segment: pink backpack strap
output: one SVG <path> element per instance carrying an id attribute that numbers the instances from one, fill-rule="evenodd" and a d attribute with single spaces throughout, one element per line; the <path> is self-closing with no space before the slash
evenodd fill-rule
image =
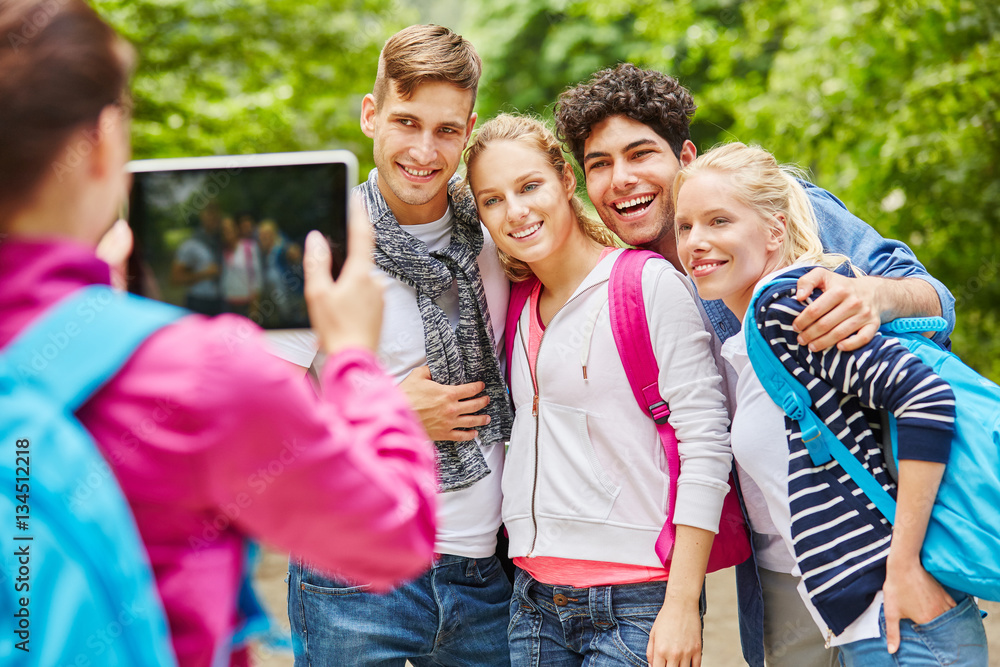
<path id="1" fill-rule="evenodd" d="M 507 383 L 509 389 L 511 376 L 510 371 L 514 339 L 517 331 L 518 321 L 525 305 L 528 301 L 533 288 L 539 281 L 533 276 L 525 281 L 512 283 L 505 324 L 504 347 L 506 359 L 505 372 Z"/>
<path id="2" fill-rule="evenodd" d="M 625 250 L 617 259 L 611 273 L 609 285 L 609 309 L 613 336 L 634 396 L 641 409 L 647 412 L 654 421 L 665 453 L 670 479 L 669 503 L 666 522 L 656 542 L 656 553 L 664 563 L 671 557 L 675 537 L 674 516 L 677 482 L 680 472 L 680 461 L 675 431 L 668 422 L 669 408 L 659 393 L 658 382 L 659 367 L 653 351 L 642 293 L 641 277 L 644 265 L 648 260 L 658 257 L 655 253 L 643 250 Z"/>

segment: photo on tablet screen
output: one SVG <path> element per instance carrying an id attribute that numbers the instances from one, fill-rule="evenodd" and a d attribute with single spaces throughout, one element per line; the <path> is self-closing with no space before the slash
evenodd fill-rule
<path id="1" fill-rule="evenodd" d="M 248 317 L 266 329 L 308 328 L 309 324 L 303 293 L 303 253 L 305 236 L 313 229 L 321 231 L 330 242 L 334 260 L 333 271 L 335 278 L 345 258 L 347 209 L 350 189 L 356 183 L 357 165 L 354 155 L 345 150 L 133 161 L 128 166 L 133 178 L 127 218 L 135 236 L 135 248 L 129 266 L 129 289 L 134 293 L 188 308 L 201 314 L 237 313 Z"/>

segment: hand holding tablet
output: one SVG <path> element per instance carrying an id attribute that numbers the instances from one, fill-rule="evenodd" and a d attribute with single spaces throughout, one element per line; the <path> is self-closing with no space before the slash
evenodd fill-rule
<path id="1" fill-rule="evenodd" d="M 305 247 L 305 292 L 309 313 L 321 347 L 328 354 L 347 347 L 362 347 L 375 351 L 378 345 L 383 309 L 383 286 L 373 271 L 372 253 L 373 239 L 368 217 L 361 202 L 352 198 L 348 228 L 348 258 L 335 282 L 331 277 L 330 265 L 332 260 L 330 247 L 322 235 L 315 231 L 308 235 Z"/>

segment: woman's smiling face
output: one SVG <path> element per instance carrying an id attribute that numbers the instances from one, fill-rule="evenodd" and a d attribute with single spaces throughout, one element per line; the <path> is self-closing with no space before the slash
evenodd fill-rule
<path id="1" fill-rule="evenodd" d="M 741 317 L 758 281 L 778 267 L 778 254 L 784 231 L 783 217 L 768 218 L 748 206 L 738 197 L 731 176 L 717 171 L 705 170 L 684 181 L 678 193 L 675 219 L 678 254 L 685 270 L 693 279 L 701 296 L 706 299 L 723 299 L 735 313 Z M 732 304 L 742 304 L 739 310 Z"/>
<path id="2" fill-rule="evenodd" d="M 473 164 L 469 176 L 480 217 L 500 250 L 515 258 L 530 264 L 547 258 L 561 247 L 574 232 L 582 233 L 570 202 L 577 184 L 570 167 L 563 174 L 554 169 L 545 154 L 519 140 L 503 140 L 491 143 Z"/>

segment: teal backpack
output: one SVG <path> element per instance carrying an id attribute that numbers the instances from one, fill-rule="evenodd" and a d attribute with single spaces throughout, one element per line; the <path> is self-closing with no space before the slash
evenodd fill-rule
<path id="1" fill-rule="evenodd" d="M 148 558 L 126 498 L 91 436 L 74 415 L 125 363 L 150 334 L 190 313 L 180 308 L 113 291 L 108 286 L 91 286 L 78 291 L 53 307 L 0 351 L 0 484 L 6 487 L 0 498 L 3 544 L 0 559 L 0 616 L 13 622 L 13 631 L 0 632 L 0 657 L 2 665 L 92 665 L 134 667 L 172 667 L 176 665 L 167 622 Z M 245 569 L 238 604 L 246 622 L 231 642 L 236 647 L 249 635 L 266 634 L 274 628 L 251 588 L 249 571 Z M 85 500 L 76 499 L 80 488 L 88 490 Z M 274 639 L 274 644 L 285 648 L 288 640 Z M 228 654 L 216 661 L 228 666 Z"/>
<path id="2" fill-rule="evenodd" d="M 128 504 L 113 475 L 96 475 L 107 466 L 90 435 L 73 414 L 118 371 L 147 336 L 185 314 L 181 309 L 111 291 L 103 286 L 83 289 L 61 302 L 16 338 L 0 354 L 0 440 L 5 448 L 0 461 L 0 479 L 10 490 L 0 495 L 3 520 L 3 570 L 11 580 L 0 585 L 0 617 L 14 619 L 15 631 L 0 633 L 0 655 L 12 656 L 16 665 L 96 664 L 130 666 L 176 666 L 166 620 L 151 569 Z M 91 492 L 84 502 L 72 501 L 81 483 Z"/>
<path id="3" fill-rule="evenodd" d="M 972 370 L 956 356 L 917 332 L 945 330 L 946 322 L 941 318 L 899 319 L 882 326 L 881 333 L 896 339 L 952 387 L 956 407 L 955 430 L 950 454 L 928 526 L 921 554 L 922 566 L 943 585 L 987 600 L 1000 601 L 1000 524 L 995 518 L 1000 502 L 1000 387 Z M 808 389 L 783 366 L 764 338 L 754 315 L 770 294 L 787 293 L 798 282 L 793 278 L 779 278 L 756 291 L 744 324 L 748 357 L 766 392 L 787 416 L 799 423 L 803 439 L 814 465 L 822 465 L 834 458 L 889 521 L 894 522 L 896 502 L 813 411 Z M 895 419 L 888 413 L 892 458 L 898 463 Z"/>

